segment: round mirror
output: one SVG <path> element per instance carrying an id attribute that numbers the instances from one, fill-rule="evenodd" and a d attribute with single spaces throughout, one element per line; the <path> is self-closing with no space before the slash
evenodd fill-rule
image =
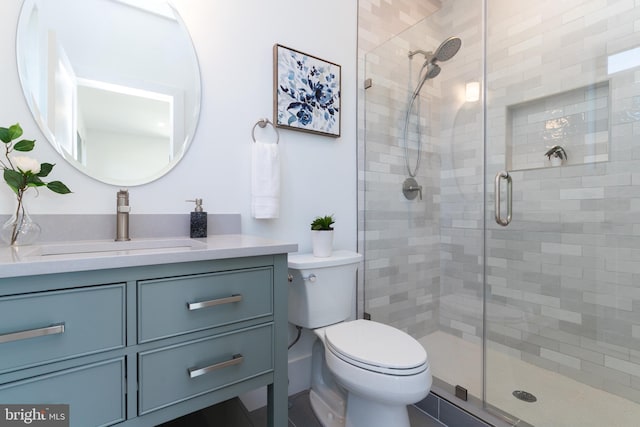
<path id="1" fill-rule="evenodd" d="M 27 103 L 42 132 L 57 151 L 71 164 L 89 176 L 109 184 L 124 186 L 140 185 L 157 179 L 173 168 L 185 153 L 197 127 L 201 96 L 200 75 L 197 58 L 189 33 L 177 12 L 166 0 L 25 0 L 19 17 L 16 50 L 19 76 Z"/>

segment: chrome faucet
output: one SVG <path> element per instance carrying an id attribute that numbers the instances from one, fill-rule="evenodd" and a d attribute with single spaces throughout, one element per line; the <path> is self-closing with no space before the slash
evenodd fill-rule
<path id="1" fill-rule="evenodd" d="M 117 212 L 116 235 L 115 241 L 130 241 L 129 232 L 129 214 L 130 210 L 129 201 L 129 194 L 127 189 L 121 189 L 117 194 Z"/>

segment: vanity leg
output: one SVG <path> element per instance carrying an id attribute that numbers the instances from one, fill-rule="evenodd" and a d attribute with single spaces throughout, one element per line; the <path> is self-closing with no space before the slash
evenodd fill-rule
<path id="1" fill-rule="evenodd" d="M 273 383 L 268 386 L 268 427 L 286 427 L 288 422 L 288 308 L 287 255 L 274 255 L 274 364 L 274 376 Z"/>
<path id="2" fill-rule="evenodd" d="M 288 402 L 286 388 L 284 393 L 279 393 L 275 391 L 279 386 L 275 384 L 270 384 L 268 387 L 268 427 L 284 427 L 288 425 Z M 280 397 L 284 394 L 284 398 Z"/>

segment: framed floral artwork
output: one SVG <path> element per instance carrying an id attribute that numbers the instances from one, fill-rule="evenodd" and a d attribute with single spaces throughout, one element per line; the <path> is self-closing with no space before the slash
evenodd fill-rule
<path id="1" fill-rule="evenodd" d="M 284 46 L 277 44 L 274 47 L 274 123 L 278 127 L 315 133 L 333 137 L 339 137 L 341 126 L 341 66 Z"/>

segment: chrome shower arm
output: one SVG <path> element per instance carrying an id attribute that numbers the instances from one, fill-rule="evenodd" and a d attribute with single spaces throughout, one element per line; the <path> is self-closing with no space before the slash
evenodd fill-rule
<path id="1" fill-rule="evenodd" d="M 428 52 L 418 49 L 420 50 L 410 51 L 409 50 L 408 56 L 409 58 L 413 58 L 416 54 L 421 54 L 426 58 L 431 56 L 434 54 L 430 51 Z"/>

